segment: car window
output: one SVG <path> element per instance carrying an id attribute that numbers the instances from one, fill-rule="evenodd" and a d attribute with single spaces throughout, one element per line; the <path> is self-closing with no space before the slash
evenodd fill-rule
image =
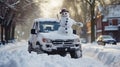
<path id="1" fill-rule="evenodd" d="M 38 22 L 40 23 L 39 28 L 40 26 L 40 32 L 46 32 L 59 30 L 58 29 L 60 25 L 59 22 L 55 21 L 41 21 L 43 22 Z"/>
<path id="2" fill-rule="evenodd" d="M 103 39 L 111 39 L 113 37 L 109 36 L 103 36 Z"/>
<path id="3" fill-rule="evenodd" d="M 105 40 L 108 39 L 106 40 L 110 39 L 113 39 L 112 36 L 106 35 L 102 35 L 98 37 L 97 40 L 98 41 Z"/>

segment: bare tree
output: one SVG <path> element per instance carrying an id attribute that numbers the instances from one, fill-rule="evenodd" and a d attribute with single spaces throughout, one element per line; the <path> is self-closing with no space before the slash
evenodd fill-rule
<path id="1" fill-rule="evenodd" d="M 95 36 L 95 16 L 96 18 L 95 14 L 96 15 L 95 11 L 96 13 L 95 9 L 96 9 L 98 5 L 97 6 L 98 3 L 103 6 L 105 6 L 105 1 L 103 0 L 84 0 L 82 1 L 83 5 L 82 3 L 83 6 L 81 7 L 83 11 L 82 15 L 83 14 L 86 16 L 85 19 L 86 20 L 90 20 L 91 26 L 91 42 L 94 42 L 96 37 Z M 85 10 L 85 8 L 86 8 L 86 9 Z M 88 22 L 89 21 L 87 21 L 87 22 Z"/>
<path id="2" fill-rule="evenodd" d="M 90 11 L 90 15 L 91 19 L 90 17 L 91 23 L 91 42 L 95 41 L 95 33 L 94 29 L 95 21 L 94 22 L 95 16 L 95 0 L 85 0 L 89 5 Z"/>
<path id="3" fill-rule="evenodd" d="M 32 10 L 33 12 L 34 7 L 35 7 L 37 6 L 33 4 L 35 3 L 31 0 L 0 0 L 0 8 L 1 6 L 0 11 L 0 18 L 1 32 L 1 40 L 4 44 L 4 42 L 10 42 L 8 41 L 16 38 L 14 38 L 15 34 L 15 30 L 16 24 L 26 24 L 23 22 L 25 19 L 25 17 L 24 16 L 28 14 L 28 15 L 31 14 Z"/>

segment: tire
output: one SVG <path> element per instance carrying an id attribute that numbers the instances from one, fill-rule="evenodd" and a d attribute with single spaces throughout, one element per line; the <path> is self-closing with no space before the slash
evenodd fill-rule
<path id="1" fill-rule="evenodd" d="M 67 54 L 68 53 L 60 53 L 60 56 L 65 57 Z"/>
<path id="2" fill-rule="evenodd" d="M 39 48 L 35 49 L 37 53 L 37 54 L 41 54 L 44 53 L 42 49 L 42 45 L 38 42 L 36 42 L 36 45 L 39 45 Z"/>
<path id="3" fill-rule="evenodd" d="M 105 46 L 106 43 L 102 42 L 98 42 L 100 41 L 96 42 L 99 44 L 97 45 L 101 45 Z"/>
<path id="4" fill-rule="evenodd" d="M 113 45 L 117 45 L 117 43 L 113 43 Z"/>
<path id="5" fill-rule="evenodd" d="M 105 46 L 107 44 L 103 42 L 103 44 L 101 45 Z"/>
<path id="6" fill-rule="evenodd" d="M 33 48 L 32 49 L 32 44 L 29 44 L 28 47 L 28 52 L 31 53 Z"/>
<path id="7" fill-rule="evenodd" d="M 80 58 L 82 57 L 82 50 L 74 50 L 76 51 L 71 51 L 70 54 L 71 58 L 77 58 L 75 59 Z"/>
<path id="8" fill-rule="evenodd" d="M 101 45 L 101 42 L 98 41 L 97 44 L 100 45 Z"/>

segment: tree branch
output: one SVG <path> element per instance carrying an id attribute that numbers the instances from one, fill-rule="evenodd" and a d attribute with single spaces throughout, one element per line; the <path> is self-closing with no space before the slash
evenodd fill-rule
<path id="1" fill-rule="evenodd" d="M 32 1 L 26 0 L 25 1 L 25 2 L 30 3 Z"/>
<path id="2" fill-rule="evenodd" d="M 17 9 L 13 6 L 7 3 L 6 3 L 2 0 L 0 0 L 0 3 L 2 3 L 11 9 L 15 11 L 17 11 Z"/>
<path id="3" fill-rule="evenodd" d="M 91 1 L 85 0 L 89 5 L 93 5 L 89 2 Z"/>
<path id="4" fill-rule="evenodd" d="M 4 20 L 3 19 L 5 18 L 1 16 L 0 15 L 0 19 Z"/>
<path id="5" fill-rule="evenodd" d="M 18 1 L 10 5 L 12 5 L 12 6 L 16 5 L 20 3 L 20 0 L 18 0 Z"/>
<path id="6" fill-rule="evenodd" d="M 32 2 L 30 3 L 29 3 L 26 5 L 21 8 L 24 9 L 34 3 L 36 2 Z"/>
<path id="7" fill-rule="evenodd" d="M 0 1 L 0 3 L 3 3 L 5 1 L 1 0 Z"/>
<path id="8" fill-rule="evenodd" d="M 37 3 L 37 2 L 26 0 L 25 0 L 28 4 L 25 5 L 21 8 L 24 9 L 32 4 Z M 41 1 L 40 1 L 38 2 L 43 2 Z"/>
<path id="9" fill-rule="evenodd" d="M 7 3 L 4 3 L 6 6 L 15 11 L 17 11 L 17 9 L 13 6 Z"/>

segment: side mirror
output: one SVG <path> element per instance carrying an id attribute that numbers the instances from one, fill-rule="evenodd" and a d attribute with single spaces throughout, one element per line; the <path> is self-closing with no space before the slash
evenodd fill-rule
<path id="1" fill-rule="evenodd" d="M 36 34 L 36 30 L 35 29 L 31 29 L 31 34 Z"/>
<path id="2" fill-rule="evenodd" d="M 73 34 L 76 34 L 76 30 L 73 30 Z"/>

